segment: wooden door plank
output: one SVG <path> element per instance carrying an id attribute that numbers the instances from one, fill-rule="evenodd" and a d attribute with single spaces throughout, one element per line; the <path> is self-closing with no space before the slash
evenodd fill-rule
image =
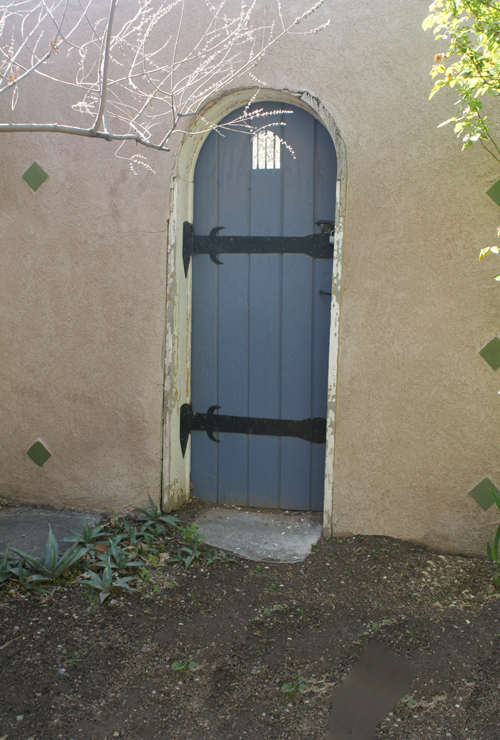
<path id="1" fill-rule="evenodd" d="M 312 353 L 312 295 L 314 278 L 312 258 L 303 255 L 284 254 L 282 276 L 282 359 L 281 410 L 282 418 L 298 419 L 310 417 L 311 413 Z M 285 140 L 295 151 L 295 159 L 285 152 L 283 158 L 284 174 L 283 197 L 283 235 L 288 236 L 299 236 L 314 233 L 314 119 L 304 111 L 296 109 L 288 118 L 284 133 Z M 311 494 L 311 444 L 299 439 L 283 438 L 281 442 L 280 503 L 281 508 L 300 509 L 309 509 Z"/>
<path id="2" fill-rule="evenodd" d="M 218 403 L 221 407 L 220 413 L 228 415 L 248 416 L 249 344 L 249 255 L 225 254 L 221 260 L 224 264 L 217 268 L 219 276 L 218 317 Z M 249 235 L 250 178 L 250 156 L 247 137 L 239 133 L 229 131 L 219 138 L 219 224 L 225 227 L 224 235 Z M 246 506 L 248 499 L 248 440 L 246 435 L 232 434 L 220 434 L 218 448 L 218 501 Z"/>
<path id="3" fill-rule="evenodd" d="M 194 255 L 192 261 L 192 352 L 191 363 L 192 373 L 191 384 L 193 409 L 204 413 L 217 400 L 217 270 L 208 255 Z M 196 199 L 196 205 L 194 213 L 194 226 L 196 233 L 209 234 L 212 227 L 216 224 L 218 216 L 218 195 L 216 185 L 218 178 L 218 141 L 216 137 L 208 137 L 200 153 L 195 171 L 194 184 L 195 192 L 201 194 Z M 196 496 L 212 502 L 217 502 L 217 447 L 205 433 L 196 433 L 191 435 L 191 481 L 194 487 L 193 491 Z"/>
<path id="4" fill-rule="evenodd" d="M 261 418 L 280 418 L 280 286 L 281 264 L 280 255 L 250 255 L 250 358 L 249 416 Z M 279 438 L 249 436 L 249 505 L 258 506 L 279 507 Z"/>
<path id="5" fill-rule="evenodd" d="M 282 290 L 282 353 L 281 376 L 281 417 L 289 419 L 303 419 L 311 416 L 311 361 L 312 339 L 311 332 L 312 310 L 312 282 L 313 274 L 311 258 L 304 255 L 283 255 Z M 297 509 L 308 509 L 310 496 L 310 464 L 311 444 L 299 439 L 281 438 L 281 483 L 280 506 L 284 508 Z"/>
<path id="6" fill-rule="evenodd" d="M 249 415 L 260 418 L 280 418 L 280 373 L 281 297 L 280 293 L 281 259 L 278 254 L 255 254 L 250 256 L 250 364 Z M 249 505 L 257 507 L 263 506 L 274 508 L 279 506 L 279 468 L 280 438 L 249 436 Z M 281 197 L 282 169 L 255 169 L 251 166 L 250 177 L 250 233 L 254 236 L 279 236 L 281 232 Z M 262 106 L 268 111 L 273 109 L 273 103 Z M 272 129 L 279 134 L 279 129 Z"/>

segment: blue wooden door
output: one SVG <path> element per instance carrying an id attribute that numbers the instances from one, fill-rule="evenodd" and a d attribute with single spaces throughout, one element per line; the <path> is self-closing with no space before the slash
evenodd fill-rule
<path id="1" fill-rule="evenodd" d="M 332 259 L 317 259 L 305 254 L 249 254 L 220 254 L 221 265 L 215 264 L 207 253 L 192 255 L 192 409 L 200 413 L 217 404 L 220 414 L 290 420 L 326 416 Z M 316 221 L 335 219 L 336 153 L 330 136 L 320 122 L 302 109 L 271 103 L 257 106 L 270 110 L 285 108 L 294 112 L 267 119 L 283 123 L 256 138 L 237 131 L 211 132 L 203 147 L 196 166 L 194 185 L 194 233 L 207 236 L 215 226 L 224 226 L 223 236 L 302 236 L 322 232 Z M 191 479 L 194 495 L 207 501 L 247 506 L 304 510 L 323 510 L 325 446 L 290 437 L 221 433 L 217 445 L 202 431 L 191 432 Z M 294 156 L 276 141 L 273 130 L 293 148 Z M 241 111 L 235 111 L 225 121 L 233 120 Z"/>

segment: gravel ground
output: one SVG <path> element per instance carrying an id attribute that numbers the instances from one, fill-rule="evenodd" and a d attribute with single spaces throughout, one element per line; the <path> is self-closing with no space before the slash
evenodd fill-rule
<path id="1" fill-rule="evenodd" d="M 484 560 L 442 555 L 411 544 L 384 537 L 357 537 L 320 541 L 306 561 L 296 564 L 264 564 L 239 559 L 234 563 L 194 564 L 188 570 L 168 560 L 180 543 L 176 532 L 163 540 L 157 564 L 144 573 L 140 590 L 112 598 L 99 607 L 83 582 L 59 587 L 52 596 L 36 597 L 15 589 L 0 591 L 0 740 L 149 740 L 154 738 L 220 740 L 321 740 L 326 732 L 334 689 L 358 659 L 366 644 L 377 640 L 406 662 L 415 676 L 410 691 L 378 725 L 374 737 L 402 740 L 500 740 L 500 602 L 492 581 L 492 565 Z M 185 524 L 192 521 L 205 506 L 195 499 L 179 513 Z M 283 684 L 293 685 L 301 677 L 304 691 L 282 692 Z M 189 661 L 183 673 L 173 670 L 172 663 Z"/>

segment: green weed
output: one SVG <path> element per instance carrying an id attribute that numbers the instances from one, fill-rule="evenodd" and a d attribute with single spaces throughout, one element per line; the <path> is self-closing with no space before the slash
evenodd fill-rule
<path id="1" fill-rule="evenodd" d="M 292 683 L 286 683 L 281 686 L 281 692 L 291 697 L 297 692 L 302 693 L 306 690 L 306 679 L 300 675 L 296 672 L 293 677 Z"/>
<path id="2" fill-rule="evenodd" d="M 181 676 L 187 671 L 193 671 L 197 666 L 196 662 L 189 659 L 189 658 L 182 662 L 178 661 L 174 661 L 171 666 L 173 671 L 177 673 L 177 675 Z"/>
<path id="3" fill-rule="evenodd" d="M 177 555 L 170 558 L 170 562 L 174 562 L 183 563 L 186 571 L 192 564 L 202 558 L 202 552 L 196 548 L 195 549 L 188 547 L 180 547 L 177 551 Z"/>
<path id="4" fill-rule="evenodd" d="M 226 552 L 221 550 L 212 552 L 204 553 L 204 558 L 207 565 L 217 562 L 225 564 L 238 561 L 234 558 L 230 557 Z"/>
<path id="5" fill-rule="evenodd" d="M 83 649 L 75 652 L 74 654 L 64 661 L 64 665 L 69 667 L 73 667 L 78 663 L 84 660 L 84 656 L 88 651 L 87 649 Z M 76 657 L 80 655 L 81 657 Z"/>

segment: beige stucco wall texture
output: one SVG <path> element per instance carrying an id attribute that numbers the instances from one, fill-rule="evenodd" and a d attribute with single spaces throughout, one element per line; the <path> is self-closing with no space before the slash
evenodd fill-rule
<path id="1" fill-rule="evenodd" d="M 309 91 L 330 111 L 341 133 L 347 155 L 347 187 L 333 469 L 333 532 L 381 534 L 413 540 L 447 551 L 481 554 L 496 525 L 495 506 L 484 512 L 468 492 L 487 475 L 500 486 L 498 411 L 500 380 L 477 352 L 498 333 L 498 286 L 491 280 L 495 264 L 477 261 L 478 250 L 492 241 L 499 214 L 496 205 L 484 194 L 499 175 L 479 147 L 462 152 L 450 129 L 436 126 L 452 113 L 453 92 L 428 101 L 432 57 L 440 49 L 420 25 L 428 10 L 428 0 L 327 0 L 317 19 L 331 18 L 331 25 L 318 35 L 290 38 L 269 52 L 255 73 L 275 90 Z M 168 217 L 172 168 L 179 153 L 180 137 L 173 141 L 171 154 L 147 153 L 155 174 L 139 168 L 135 177 L 125 162 L 115 157 L 116 145 L 55 135 L 6 135 L 0 138 L 1 181 L 0 362 L 0 494 L 17 501 L 123 512 L 161 494 Z M 35 160 L 50 176 L 35 194 L 20 177 Z M 24 452 L 39 437 L 53 456 L 39 470 Z M 1 101 L 1 120 L 9 120 L 8 102 Z M 33 99 L 19 99 L 27 118 Z"/>

